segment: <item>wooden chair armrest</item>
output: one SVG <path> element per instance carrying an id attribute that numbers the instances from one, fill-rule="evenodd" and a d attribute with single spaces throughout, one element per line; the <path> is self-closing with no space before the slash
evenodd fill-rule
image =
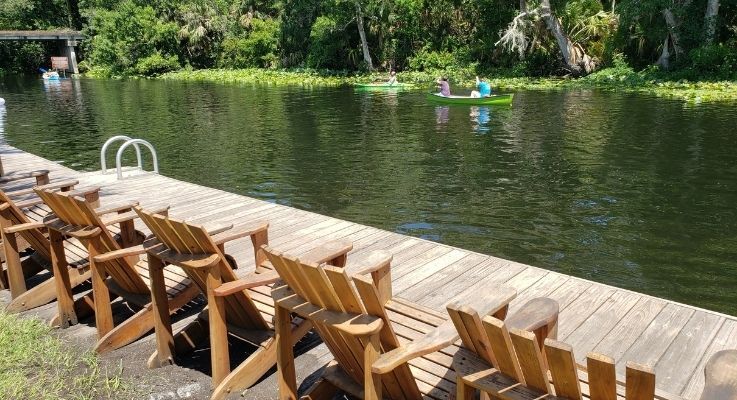
<path id="1" fill-rule="evenodd" d="M 14 234 L 22 231 L 36 229 L 45 229 L 46 227 L 43 222 L 30 222 L 28 223 L 18 224 L 5 228 L 4 231 L 7 234 Z"/>
<path id="2" fill-rule="evenodd" d="M 63 181 L 41 186 L 10 192 L 6 192 L 6 196 L 15 197 L 34 193 L 34 189 L 39 188 L 43 190 L 46 189 L 54 190 L 55 189 L 61 189 L 62 191 L 74 189 L 72 188 L 79 183 L 75 180 L 71 180 L 69 181 Z"/>
<path id="3" fill-rule="evenodd" d="M 719 351 L 712 355 L 706 364 L 704 371 L 705 379 L 705 386 L 700 399 L 703 400 L 727 400 L 737 398 L 737 350 L 732 349 Z"/>
<path id="4" fill-rule="evenodd" d="M 373 251 L 366 255 L 359 258 L 352 258 L 349 262 L 349 266 L 354 266 L 352 265 L 360 266 L 361 269 L 354 274 L 359 275 L 366 275 L 375 273 L 390 267 L 393 256 L 389 251 L 378 250 L 377 251 Z"/>
<path id="5" fill-rule="evenodd" d="M 38 184 L 43 184 L 40 182 L 48 181 L 49 170 L 38 170 L 33 172 L 19 173 L 0 177 L 0 184 L 3 184 L 19 180 L 25 179 L 36 178 Z"/>
<path id="6" fill-rule="evenodd" d="M 545 338 L 556 339 L 557 333 L 557 326 L 559 311 L 559 305 L 557 301 L 549 298 L 536 298 L 527 302 L 516 312 L 506 318 L 505 323 L 509 329 L 514 328 L 535 333 L 539 343 L 543 343 Z"/>
<path id="7" fill-rule="evenodd" d="M 130 211 L 123 213 L 119 214 L 115 214 L 114 216 L 102 219 L 103 224 L 107 226 L 118 223 L 134 220 L 140 217 L 138 215 L 135 211 Z M 156 214 L 168 212 L 169 207 L 168 206 L 158 210 L 153 210 Z M 126 209 L 125 206 L 121 206 L 120 205 L 121 209 Z"/>
<path id="8" fill-rule="evenodd" d="M 381 355 L 372 366 L 372 372 L 376 374 L 382 374 L 390 372 L 400 365 L 414 359 L 434 352 L 449 346 L 459 339 L 459 336 L 452 321 L 446 321 L 420 338 Z"/>
<path id="9" fill-rule="evenodd" d="M 229 295 L 251 288 L 271 284 L 279 280 L 279 274 L 273 271 L 262 273 L 250 273 L 244 277 L 237 280 L 225 283 L 213 290 L 215 296 L 221 297 Z"/>
<path id="10" fill-rule="evenodd" d="M 307 264 L 316 264 L 329 263 L 334 260 L 345 256 L 353 247 L 352 241 L 338 240 L 334 240 L 323 244 L 303 254 L 299 257 L 300 261 Z"/>
<path id="11" fill-rule="evenodd" d="M 35 199 L 30 199 L 28 200 L 15 202 L 16 206 L 21 209 L 28 208 L 38 205 L 43 204 L 43 200 L 39 198 L 33 198 Z"/>
<path id="12" fill-rule="evenodd" d="M 65 194 L 71 197 L 82 197 L 95 208 L 99 205 L 99 195 L 100 187 L 91 187 L 87 188 L 78 189 L 69 192 L 65 192 Z"/>
<path id="13" fill-rule="evenodd" d="M 140 203 L 137 201 L 129 201 L 124 203 L 106 207 L 94 211 L 98 214 L 96 215 L 100 216 L 112 213 L 119 213 L 123 211 L 127 212 L 128 211 L 132 211 L 133 207 L 137 206 Z"/>
<path id="14" fill-rule="evenodd" d="M 215 244 L 219 245 L 238 239 L 256 234 L 260 232 L 268 231 L 269 224 L 266 222 L 259 222 L 251 225 L 240 228 L 233 232 L 229 232 L 229 229 L 223 230 L 223 233 L 217 234 L 212 238 Z"/>
<path id="15" fill-rule="evenodd" d="M 385 303 L 392 298 L 393 294 L 391 278 L 391 263 L 393 256 L 390 252 L 378 250 L 379 251 L 373 251 L 366 256 L 352 259 L 350 265 L 358 265 L 363 268 L 355 275 L 370 275 L 374 285 L 377 289 L 380 301 Z"/>
<path id="16" fill-rule="evenodd" d="M 110 217 L 102 219 L 103 225 L 107 226 L 127 221 L 130 221 L 138 218 L 138 214 L 132 211 L 131 211 L 120 214 L 116 214 Z"/>
<path id="17" fill-rule="evenodd" d="M 227 231 L 233 228 L 234 224 L 225 224 L 227 225 L 213 226 L 209 226 L 205 225 L 205 229 L 210 236 L 218 235 L 219 234 Z"/>
<path id="18" fill-rule="evenodd" d="M 140 255 L 146 253 L 147 249 L 142 245 L 139 245 L 131 247 L 105 253 L 94 256 L 94 262 L 106 262 L 126 257 Z"/>

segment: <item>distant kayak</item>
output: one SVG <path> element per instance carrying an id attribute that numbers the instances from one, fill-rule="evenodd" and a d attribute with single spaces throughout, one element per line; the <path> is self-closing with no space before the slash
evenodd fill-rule
<path id="1" fill-rule="evenodd" d="M 367 89 L 403 89 L 412 88 L 413 86 L 412 84 L 404 83 L 395 83 L 391 84 L 385 82 L 381 83 L 354 83 L 354 87 L 358 88 Z"/>
<path id="2" fill-rule="evenodd" d="M 436 93 L 428 93 L 427 98 L 432 101 L 440 103 L 449 104 L 474 105 L 511 105 L 513 97 L 513 94 L 505 94 L 491 95 L 493 96 L 479 98 L 467 96 L 442 96 Z"/>

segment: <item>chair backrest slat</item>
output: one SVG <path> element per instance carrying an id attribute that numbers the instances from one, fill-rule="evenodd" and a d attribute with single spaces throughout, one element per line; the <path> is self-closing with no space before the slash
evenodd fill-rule
<path id="1" fill-rule="evenodd" d="M 476 311 L 467 306 L 452 304 L 447 306 L 447 310 L 457 330 L 463 330 L 463 335 L 460 335 L 464 346 L 474 351 L 478 355 L 488 363 L 495 367 L 497 363 L 491 349 L 488 338 L 483 329 L 480 317 Z"/>
<path id="2" fill-rule="evenodd" d="M 655 393 L 655 376 L 654 372 L 651 368 L 631 362 L 627 362 L 626 367 L 626 379 L 625 396 L 626 400 L 650 400 L 654 399 Z"/>
<path id="3" fill-rule="evenodd" d="M 551 388 L 548 380 L 544 362 L 535 335 L 531 332 L 519 330 L 514 328 L 509 330 L 510 336 L 527 386 L 545 393 L 551 394 Z"/>
<path id="4" fill-rule="evenodd" d="M 545 348 L 546 358 L 551 375 L 556 396 L 574 400 L 582 400 L 582 393 L 577 370 L 577 366 L 571 345 L 549 339 L 545 339 Z"/>
<path id="5" fill-rule="evenodd" d="M 587 356 L 587 366 L 589 390 L 589 394 L 590 400 L 617 400 L 617 385 L 615 364 L 613 359 L 607 356 L 595 353 L 589 353 Z"/>
<path id="6" fill-rule="evenodd" d="M 357 292 L 350 282 L 350 279 L 344 269 L 325 265 L 323 269 L 335 292 L 342 304 L 342 306 L 345 312 L 357 314 L 364 314 L 367 312 L 360 301 L 359 301 Z"/>
<path id="7" fill-rule="evenodd" d="M 484 329 L 488 337 L 492 353 L 496 360 L 496 368 L 501 372 L 509 376 L 524 385 L 525 381 L 519 363 L 517 359 L 509 333 L 505 325 L 502 321 L 490 316 L 486 316 L 483 320 Z"/>

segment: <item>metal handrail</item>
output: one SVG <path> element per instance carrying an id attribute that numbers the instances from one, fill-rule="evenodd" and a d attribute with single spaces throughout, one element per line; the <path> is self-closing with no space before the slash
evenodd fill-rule
<path id="1" fill-rule="evenodd" d="M 103 175 L 107 172 L 106 157 L 106 152 L 108 147 L 114 142 L 123 140 L 128 141 L 132 140 L 132 138 L 128 136 L 123 135 L 120 135 L 109 138 L 102 147 L 100 155 L 101 165 L 101 170 Z M 142 159 L 140 147 L 135 143 L 136 157 L 137 155 L 138 168 L 142 170 Z"/>
<path id="2" fill-rule="evenodd" d="M 159 174 L 158 161 L 157 154 L 153 146 L 148 141 L 141 139 L 128 139 L 118 150 L 116 156 L 116 163 L 117 175 L 118 179 L 122 179 L 123 177 L 121 164 L 122 160 L 122 156 L 125 149 L 131 145 L 135 146 L 138 153 L 139 159 L 139 169 L 143 170 L 142 169 L 142 165 L 140 157 L 140 151 L 138 145 L 139 143 L 147 147 L 151 151 L 153 161 L 154 173 Z"/>

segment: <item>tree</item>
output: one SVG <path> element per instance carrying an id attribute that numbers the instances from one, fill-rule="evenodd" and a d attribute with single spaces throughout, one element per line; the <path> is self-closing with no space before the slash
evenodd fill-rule
<path id="1" fill-rule="evenodd" d="M 361 5 L 359 0 L 355 0 L 356 14 L 356 22 L 361 44 L 362 53 L 364 62 L 369 70 L 373 70 L 373 65 L 371 57 L 364 27 L 364 17 Z"/>
<path id="2" fill-rule="evenodd" d="M 707 0 L 707 6 L 705 16 L 705 25 L 704 29 L 705 33 L 705 44 L 713 44 L 716 29 L 718 12 L 720 3 L 719 4 L 719 0 Z"/>
<path id="3" fill-rule="evenodd" d="M 511 22 L 496 45 L 500 44 L 512 52 L 516 51 L 523 58 L 530 44 L 528 37 L 532 32 L 535 20 L 539 18 L 543 20 L 548 32 L 555 41 L 561 57 L 567 70 L 575 76 L 587 74 L 595 70 L 596 66 L 594 59 L 589 56 L 581 44 L 573 42 L 563 28 L 559 19 L 553 12 L 549 0 L 542 0 L 539 6 L 531 10 L 521 11 Z"/>

